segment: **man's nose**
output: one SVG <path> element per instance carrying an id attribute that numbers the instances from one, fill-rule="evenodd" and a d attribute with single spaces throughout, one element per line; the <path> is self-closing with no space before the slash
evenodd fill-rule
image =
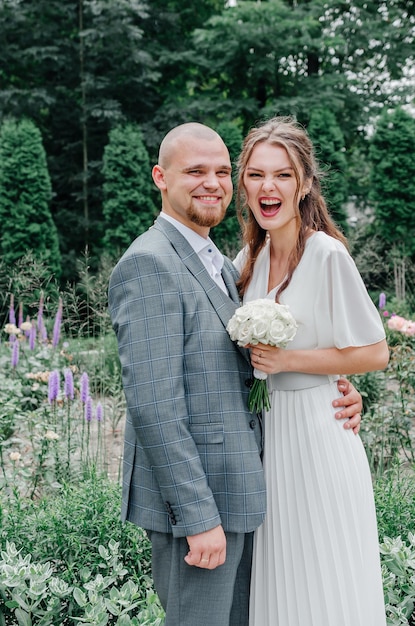
<path id="1" fill-rule="evenodd" d="M 207 173 L 203 181 L 203 185 L 208 189 L 216 189 L 219 185 L 219 181 L 218 177 L 215 172 L 211 172 L 213 173 Z"/>

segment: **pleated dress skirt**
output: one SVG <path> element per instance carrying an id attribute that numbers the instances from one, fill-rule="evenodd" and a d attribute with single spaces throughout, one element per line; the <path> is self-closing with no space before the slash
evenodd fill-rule
<path id="1" fill-rule="evenodd" d="M 264 523 L 255 533 L 250 612 L 250 626 L 382 626 L 386 625 L 376 518 L 371 476 L 365 451 L 359 436 L 343 428 L 343 421 L 335 420 L 331 402 L 339 396 L 336 383 L 330 381 L 325 384 L 305 389 L 271 391 L 272 410 L 264 415 L 265 433 L 264 464 L 267 488 L 267 513 Z"/>

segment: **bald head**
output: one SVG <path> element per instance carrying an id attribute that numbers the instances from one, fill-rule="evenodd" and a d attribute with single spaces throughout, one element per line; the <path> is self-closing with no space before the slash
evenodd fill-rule
<path id="1" fill-rule="evenodd" d="M 203 237 L 207 237 L 210 228 L 220 223 L 232 198 L 231 162 L 228 149 L 220 136 L 213 129 L 198 123 L 186 123 L 171 130 L 160 144 L 159 161 L 152 169 L 153 181 L 161 192 L 162 204 L 162 211 L 192 229 Z"/>
<path id="2" fill-rule="evenodd" d="M 190 122 L 178 126 L 169 131 L 161 143 L 159 151 L 159 165 L 164 168 L 168 168 L 174 155 L 177 151 L 185 139 L 191 138 L 198 139 L 205 142 L 213 142 L 219 139 L 222 140 L 218 133 L 209 127 L 196 122 Z"/>

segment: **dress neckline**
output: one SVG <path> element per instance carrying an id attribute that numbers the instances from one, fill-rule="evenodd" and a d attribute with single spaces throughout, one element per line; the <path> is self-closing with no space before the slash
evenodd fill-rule
<path id="1" fill-rule="evenodd" d="M 303 254 L 297 267 L 295 270 L 296 271 L 299 266 L 302 262 L 307 249 L 309 243 L 315 236 L 320 231 L 315 231 L 310 234 L 306 240 Z M 286 274 L 283 279 L 277 285 L 267 292 L 266 298 L 275 297 L 277 291 L 286 279 Z M 267 245 L 267 268 L 266 275 L 269 276 L 270 268 L 270 250 L 271 252 L 270 244 L 270 240 L 268 240 Z"/>

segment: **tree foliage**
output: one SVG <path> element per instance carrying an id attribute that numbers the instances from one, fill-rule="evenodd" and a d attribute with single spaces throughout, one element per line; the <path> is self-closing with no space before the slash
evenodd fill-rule
<path id="1" fill-rule="evenodd" d="M 239 222 L 236 213 L 235 202 L 233 198 L 228 208 L 224 220 L 212 230 L 212 236 L 217 246 L 233 259 L 240 248 L 241 242 L 241 232 Z M 241 129 L 235 124 L 231 122 L 222 122 L 217 126 L 216 130 L 222 138 L 228 148 L 233 169 L 233 176 L 234 188 L 236 183 L 236 164 L 242 146 L 243 136 Z"/>
<path id="2" fill-rule="evenodd" d="M 40 133 L 32 121 L 25 119 L 18 121 L 9 119 L 3 123 L 0 133 L 0 221 L 2 225 L 0 239 L 0 251 L 5 263 L 10 266 L 14 264 L 30 250 L 33 254 L 34 259 L 44 263 L 55 276 L 59 277 L 61 269 L 58 235 L 49 207 L 51 198 L 51 184 L 44 150 Z"/>
<path id="3" fill-rule="evenodd" d="M 395 247 L 404 256 L 415 256 L 415 119 L 399 107 L 391 112 L 385 111 L 379 119 L 370 147 L 370 157 L 372 165 L 371 174 L 372 183 L 370 197 L 375 209 L 376 223 L 377 230 L 382 239 L 391 247 Z"/>
<path id="4" fill-rule="evenodd" d="M 151 56 L 141 45 L 144 24 L 148 18 L 146 2 L 139 0 L 79 0 L 75 3 L 57 0 L 0 0 L 0 40 L 3 51 L 0 66 L 3 87 L 0 91 L 0 110 L 17 118 L 28 115 L 41 130 L 48 158 L 54 193 L 51 207 L 61 236 L 64 278 L 74 278 L 76 260 L 87 245 L 95 258 L 99 257 L 103 232 L 102 223 L 102 159 L 110 128 L 128 117 L 140 120 L 152 115 L 154 86 L 160 77 Z"/>
<path id="5" fill-rule="evenodd" d="M 137 236 L 145 231 L 153 222 L 156 214 L 156 210 L 152 197 L 151 169 L 148 153 L 143 143 L 141 131 L 136 125 L 128 124 L 124 126 L 116 127 L 110 131 L 109 142 L 104 151 L 103 170 L 104 181 L 103 188 L 104 195 L 103 212 L 105 223 L 105 232 L 103 240 L 104 249 L 110 254 L 117 257 L 124 251 Z"/>
<path id="6" fill-rule="evenodd" d="M 330 212 L 337 225 L 346 233 L 348 229 L 346 203 L 348 198 L 347 179 L 347 164 L 345 150 L 344 137 L 333 113 L 326 109 L 317 109 L 312 111 L 308 128 L 309 134 L 313 142 L 318 160 L 326 176 L 323 182 L 323 192 Z"/>
<path id="7" fill-rule="evenodd" d="M 195 120 L 217 128 L 220 123 L 233 124 L 244 133 L 261 119 L 277 114 L 291 114 L 308 127 L 312 110 L 330 110 L 343 134 L 347 160 L 352 155 L 354 173 L 365 170 L 366 142 L 364 130 L 384 107 L 395 107 L 413 100 L 413 88 L 399 80 L 414 66 L 415 0 L 240 0 L 230 8 L 225 0 L 101 0 L 0 0 L 0 117 L 31 118 L 42 133 L 53 188 L 52 211 L 60 236 L 64 280 L 76 276 L 76 259 L 87 245 L 92 265 L 96 267 L 104 245 L 104 233 L 102 159 L 111 129 L 125 123 L 139 124 L 151 162 L 156 159 L 158 144 L 166 132 L 179 123 Z M 366 195 L 368 176 L 356 193 Z"/>

